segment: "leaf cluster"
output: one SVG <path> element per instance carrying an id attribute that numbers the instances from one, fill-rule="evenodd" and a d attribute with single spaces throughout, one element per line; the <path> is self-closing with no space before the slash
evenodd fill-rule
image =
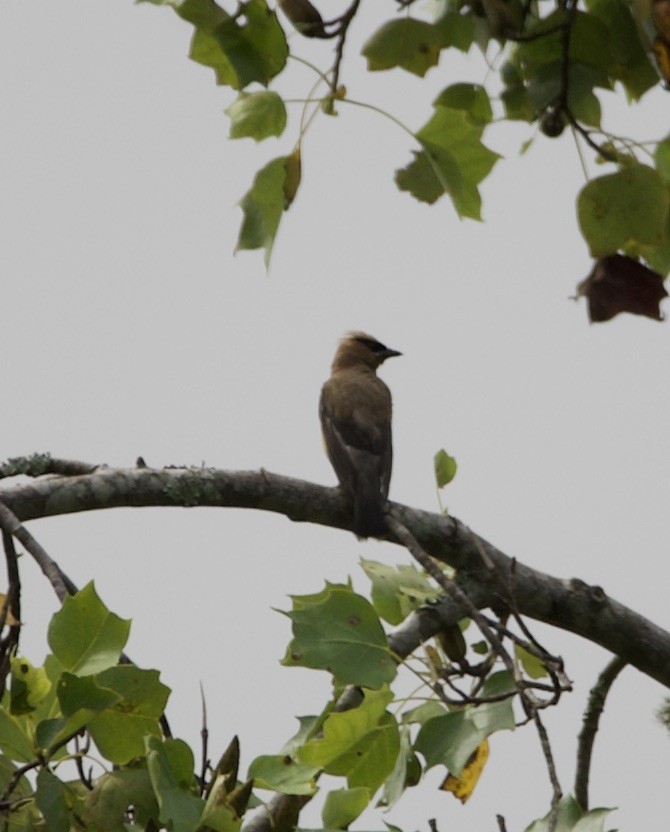
<path id="1" fill-rule="evenodd" d="M 355 101 L 340 82 L 345 42 L 350 24 L 359 11 L 360 0 L 356 0 L 338 17 L 328 22 L 310 0 L 281 0 L 284 24 L 265 0 L 244 0 L 228 12 L 213 0 L 144 0 L 172 8 L 195 28 L 189 57 L 215 71 L 216 82 L 240 93 L 227 109 L 231 139 L 250 138 L 257 142 L 282 136 L 288 125 L 286 101 L 272 86 L 287 73 L 290 58 L 305 63 L 315 71 L 315 84 L 302 100 L 302 111 L 292 150 L 271 160 L 258 172 L 240 204 L 244 215 L 236 249 L 263 249 L 268 264 L 281 220 L 299 191 L 304 135 L 316 116 L 332 115 L 349 102 L 371 108 L 405 130 L 413 142 L 411 161 L 395 170 L 397 188 L 430 205 L 447 195 L 460 218 L 482 219 L 481 186 L 501 156 L 484 141 L 484 132 L 494 135 L 496 122 L 525 121 L 553 140 L 570 129 L 583 161 L 587 150 L 593 162 L 610 168 L 604 175 L 592 176 L 578 196 L 578 223 L 592 256 L 598 258 L 619 252 L 642 261 L 664 276 L 670 271 L 670 136 L 646 142 L 610 134 L 603 125 L 603 91 L 620 91 L 632 106 L 652 89 L 670 81 L 670 33 L 655 4 L 630 4 L 623 0 L 530 0 L 436 0 L 429 15 L 412 0 L 378 3 L 378 25 L 371 30 L 361 50 L 370 72 L 404 71 L 422 80 L 429 72 L 447 77 L 450 81 L 433 101 L 423 126 L 415 130 L 402 125 L 395 114 L 383 113 L 374 102 Z M 464 83 L 449 77 L 448 58 L 453 51 L 482 55 L 482 83 Z M 302 37 L 320 43 L 326 66 L 322 69 L 301 56 Z M 298 37 L 287 37 L 286 23 L 297 31 Z M 521 148 L 525 153 L 534 137 Z"/>

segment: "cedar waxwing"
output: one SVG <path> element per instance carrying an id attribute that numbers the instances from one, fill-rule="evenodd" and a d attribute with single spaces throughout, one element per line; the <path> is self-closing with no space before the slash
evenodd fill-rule
<path id="1" fill-rule="evenodd" d="M 327 453 L 342 488 L 349 495 L 353 505 L 353 531 L 360 538 L 383 535 L 387 531 L 383 516 L 383 511 L 388 495 L 392 464 L 392 442 L 391 429 L 392 401 L 389 389 L 376 374 L 376 370 L 387 358 L 402 355 L 362 332 L 352 332 L 341 341 L 332 363 L 330 379 L 322 387 L 320 402 L 320 418 Z"/>

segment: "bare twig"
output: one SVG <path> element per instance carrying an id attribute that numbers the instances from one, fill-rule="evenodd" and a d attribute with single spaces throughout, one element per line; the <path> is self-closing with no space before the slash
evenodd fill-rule
<path id="1" fill-rule="evenodd" d="M 583 719 L 583 725 L 578 740 L 577 763 L 574 789 L 576 800 L 584 811 L 588 811 L 588 793 L 590 769 L 594 742 L 599 726 L 599 720 L 604 708 L 605 700 L 614 681 L 627 664 L 620 657 L 614 657 L 602 671 L 590 692 Z"/>
<path id="2" fill-rule="evenodd" d="M 4 629 L 7 618 L 11 613 L 11 622 L 7 634 L 0 641 L 0 698 L 4 693 L 8 674 L 11 666 L 10 662 L 18 646 L 20 635 L 20 577 L 18 568 L 17 555 L 11 534 L 3 529 L 2 535 L 7 567 L 8 581 L 8 591 L 0 615 L 0 633 Z"/>
<path id="3" fill-rule="evenodd" d="M 531 715 L 536 727 L 539 737 L 541 746 L 545 759 L 552 789 L 552 794 L 551 807 L 548 820 L 547 832 L 554 832 L 557 824 L 559 804 L 562 797 L 562 790 L 557 775 L 555 765 L 547 732 L 542 722 L 537 708 L 533 707 Z"/>
<path id="4" fill-rule="evenodd" d="M 202 743 L 201 762 L 201 773 L 199 778 L 200 792 L 201 797 L 204 793 L 206 788 L 206 776 L 210 766 L 208 755 L 208 740 L 207 711 L 206 702 L 202 683 L 200 683 L 200 687 L 202 710 L 201 745 Z"/>
<path id="5" fill-rule="evenodd" d="M 39 543 L 22 524 L 19 520 L 7 506 L 0 502 L 0 528 L 17 539 L 25 548 L 38 564 L 44 574 L 49 580 L 61 603 L 65 600 L 69 593 L 64 581 L 62 572 L 60 568 Z"/>
<path id="6" fill-rule="evenodd" d="M 337 35 L 337 44 L 335 50 L 335 60 L 332 72 L 331 91 L 334 96 L 338 91 L 340 72 L 346 38 L 349 27 L 360 5 L 361 0 L 353 0 L 352 4 L 339 19 L 340 24 Z"/>
<path id="7" fill-rule="evenodd" d="M 447 594 L 466 609 L 468 615 L 477 625 L 498 656 L 499 656 L 514 679 L 518 677 L 512 660 L 497 634 L 479 610 L 456 583 L 445 575 L 433 558 L 425 552 L 411 532 L 393 516 L 387 515 L 386 520 L 388 526 L 413 556 Z"/>
<path id="8" fill-rule="evenodd" d="M 507 832 L 506 824 L 505 819 L 502 815 L 496 815 L 496 819 L 498 824 L 499 830 L 499 832 Z"/>

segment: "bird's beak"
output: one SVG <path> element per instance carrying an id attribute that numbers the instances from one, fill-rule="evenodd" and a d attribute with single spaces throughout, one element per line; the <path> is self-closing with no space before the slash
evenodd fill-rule
<path id="1" fill-rule="evenodd" d="M 401 356 L 404 355 L 400 352 L 389 348 L 386 348 L 381 354 L 384 359 Z"/>

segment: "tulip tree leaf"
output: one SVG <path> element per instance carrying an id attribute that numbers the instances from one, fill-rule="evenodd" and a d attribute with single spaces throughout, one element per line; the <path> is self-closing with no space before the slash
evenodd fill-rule
<path id="1" fill-rule="evenodd" d="M 292 155 L 275 159 L 270 162 L 257 173 L 251 188 L 243 198 L 240 203 L 244 216 L 238 239 L 236 250 L 264 249 L 266 267 L 269 263 L 275 238 L 283 212 L 290 207 L 300 182 L 300 160 L 299 151 L 295 151 Z"/>
<path id="2" fill-rule="evenodd" d="M 230 138 L 251 137 L 257 142 L 271 136 L 280 136 L 285 128 L 287 119 L 285 106 L 281 98 L 277 93 L 270 91 L 262 91 L 253 93 L 241 92 L 238 98 L 227 108 L 226 113 L 231 118 Z"/>
<path id="3" fill-rule="evenodd" d="M 361 559 L 361 566 L 372 583 L 371 599 L 374 607 L 379 616 L 392 625 L 396 625 L 403 621 L 410 613 L 428 600 L 434 600 L 438 595 L 437 589 L 412 565 L 391 566 L 371 560 Z"/>
<path id="4" fill-rule="evenodd" d="M 48 628 L 48 641 L 53 652 L 64 668 L 78 675 L 86 675 L 98 672 L 116 665 L 128 637 L 131 621 L 122 619 L 110 612 L 97 595 L 93 583 L 90 583 L 77 594 L 66 598 L 60 610 L 53 617 Z"/>
<path id="5" fill-rule="evenodd" d="M 248 778 L 253 779 L 255 788 L 266 788 L 283 794 L 300 795 L 314 795 L 317 791 L 316 776 L 319 771 L 318 767 L 294 760 L 290 755 L 266 755 L 255 758 L 249 769 Z"/>
<path id="6" fill-rule="evenodd" d="M 438 63 L 440 51 L 444 42 L 439 30 L 427 22 L 411 18 L 402 18 L 387 22 L 363 45 L 362 54 L 367 60 L 367 65 L 370 72 L 400 67 L 422 78 L 430 68 Z"/>
<path id="7" fill-rule="evenodd" d="M 421 201 L 433 202 L 445 192 L 450 195 L 459 216 L 481 219 L 481 198 L 477 186 L 490 172 L 494 164 L 500 157 L 481 142 L 483 126 L 475 122 L 465 110 L 442 106 L 438 104 L 431 119 L 415 134 L 423 149 L 415 155 L 415 161 L 395 174 L 398 188 L 408 191 Z"/>
<path id="8" fill-rule="evenodd" d="M 364 700 L 359 706 L 344 712 L 330 714 L 324 723 L 322 737 L 310 740 L 298 750 L 298 757 L 302 762 L 316 766 L 333 775 L 346 776 L 349 788 L 364 786 L 374 792 L 393 771 L 400 748 L 398 725 L 393 716 L 386 711 L 386 706 L 393 700 L 393 694 L 385 687 L 377 691 L 364 690 Z"/>
<path id="9" fill-rule="evenodd" d="M 644 246 L 657 246 L 665 242 L 667 233 L 669 198 L 668 190 L 657 171 L 645 165 L 631 164 L 614 173 L 590 181 L 582 190 L 578 198 L 578 214 L 581 229 L 593 257 L 601 257 L 623 248 L 631 242 Z"/>
<path id="10" fill-rule="evenodd" d="M 385 634 L 376 612 L 370 602 L 347 587 L 339 585 L 328 585 L 321 593 L 308 596 L 293 596 L 293 610 L 287 614 L 292 620 L 293 636 L 282 664 L 289 666 L 302 666 L 328 670 L 341 684 L 355 684 L 377 689 L 396 676 L 396 667 L 388 648 Z"/>
<path id="11" fill-rule="evenodd" d="M 327 794 L 322 813 L 322 820 L 324 829 L 339 829 L 346 830 L 353 821 L 363 812 L 370 802 L 371 794 L 370 790 L 364 787 L 357 787 L 348 789 L 333 790 Z"/>

